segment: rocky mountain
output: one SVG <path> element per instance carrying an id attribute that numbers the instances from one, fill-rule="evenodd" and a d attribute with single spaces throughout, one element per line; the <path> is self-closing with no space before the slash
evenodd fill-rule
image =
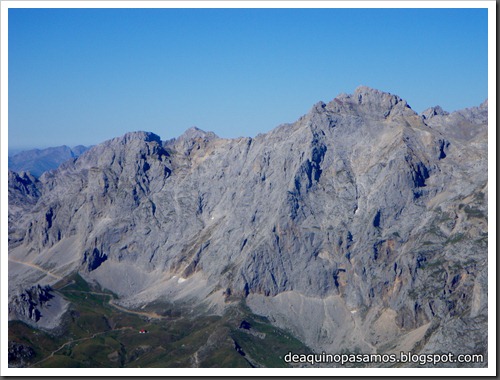
<path id="1" fill-rule="evenodd" d="M 45 172 L 51 170 L 56 169 L 59 165 L 68 160 L 76 158 L 90 148 L 80 145 L 71 148 L 65 145 L 64 146 L 45 148 L 47 149 L 34 149 L 20 152 L 9 157 L 8 162 L 9 169 L 18 172 L 29 172 L 37 178 Z"/>
<path id="2" fill-rule="evenodd" d="M 19 293 L 14 295 L 9 305 L 9 319 L 17 319 L 34 326 L 49 329 L 53 329 L 58 327 L 58 321 L 69 304 L 57 294 L 54 294 L 49 286 L 44 286 L 36 285 Z M 42 319 L 42 314 L 44 318 Z"/>
<path id="3" fill-rule="evenodd" d="M 230 305 L 243 301 L 253 312 L 267 317 L 273 324 L 286 329 L 316 351 L 378 353 L 409 351 L 424 353 L 487 354 L 487 244 L 488 181 L 487 170 L 487 103 L 462 111 L 446 113 L 437 106 L 417 115 L 401 97 L 360 86 L 352 95 L 342 94 L 328 103 L 319 102 L 299 120 L 252 138 L 225 139 L 192 127 L 177 139 L 164 141 L 150 132 L 133 132 L 98 145 L 36 179 L 25 174 L 9 173 L 9 294 L 19 294 L 35 285 L 48 286 L 77 271 L 83 278 L 117 294 L 120 306 L 135 309 L 163 300 L 181 305 L 203 305 L 206 313 L 223 314 Z"/>

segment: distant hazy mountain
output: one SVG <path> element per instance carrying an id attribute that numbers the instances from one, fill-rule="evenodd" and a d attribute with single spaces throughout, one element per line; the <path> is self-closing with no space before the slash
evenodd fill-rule
<path id="1" fill-rule="evenodd" d="M 20 152 L 15 154 L 10 157 L 8 163 L 9 169 L 17 172 L 24 171 L 29 171 L 33 176 L 38 177 L 46 171 L 56 169 L 59 165 L 68 160 L 79 156 L 89 148 L 81 145 L 71 148 L 64 145 L 57 147 L 52 147 L 44 149 L 34 149 Z"/>
<path id="2" fill-rule="evenodd" d="M 328 103 L 319 102 L 295 123 L 285 124 L 254 138 L 226 139 L 192 128 L 178 138 L 164 142 L 155 133 L 135 132 L 104 142 L 36 180 L 28 176 L 9 175 L 9 216 L 9 254 L 9 293 L 12 297 L 11 318 L 39 317 L 34 310 L 21 307 L 22 302 L 38 284 L 42 289 L 77 271 L 85 279 L 117 294 L 121 307 L 134 308 L 154 307 L 166 302 L 205 307 L 206 312 L 223 315 L 233 305 L 243 305 L 293 334 L 317 352 L 424 353 L 487 354 L 488 246 L 487 104 L 448 114 L 436 106 L 419 116 L 400 97 L 361 86 L 352 95 L 342 94 Z"/>

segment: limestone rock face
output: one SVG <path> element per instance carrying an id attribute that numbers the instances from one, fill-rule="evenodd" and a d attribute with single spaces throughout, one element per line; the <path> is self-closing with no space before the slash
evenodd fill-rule
<path id="1" fill-rule="evenodd" d="M 37 202 L 41 194 L 41 182 L 29 173 L 23 172 L 17 173 L 9 170 L 8 175 L 8 191 L 9 211 L 8 215 L 9 225 L 9 247 L 13 247 L 18 242 L 22 242 L 24 237 L 25 230 L 19 225 L 19 220 L 24 216 L 30 213 Z"/>
<path id="2" fill-rule="evenodd" d="M 282 125 L 268 133 L 251 138 L 224 139 L 192 127 L 179 138 L 163 142 L 155 133 L 134 132 L 96 146 L 58 168 L 20 186 L 19 174 L 9 176 L 9 213 L 14 212 L 17 199 L 30 199 L 30 206 L 9 220 L 11 265 L 9 286 L 50 283 L 75 271 L 120 295 L 122 304 L 131 307 L 160 299 L 202 303 L 219 313 L 233 299 L 242 298 L 256 312 L 289 329 L 316 350 L 382 352 L 417 349 L 421 352 L 461 352 L 460 336 L 467 337 L 469 353 L 486 353 L 487 343 L 487 104 L 450 114 L 436 108 L 418 116 L 400 97 L 361 86 L 351 95 L 342 94 L 328 103 L 319 102 L 295 123 Z M 21 264 L 29 261 L 50 274 Z"/>
<path id="3" fill-rule="evenodd" d="M 68 306 L 68 302 L 64 300 L 61 296 L 54 294 L 49 286 L 43 286 L 37 285 L 11 295 L 11 300 L 9 303 L 9 319 L 18 319 L 30 325 L 47 329 L 53 329 L 58 327 L 60 319 L 62 315 Z"/>

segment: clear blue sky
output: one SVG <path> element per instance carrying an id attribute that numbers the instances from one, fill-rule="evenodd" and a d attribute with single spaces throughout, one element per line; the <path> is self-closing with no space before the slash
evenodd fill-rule
<path id="1" fill-rule="evenodd" d="M 487 9 L 243 9 L 9 9 L 9 148 L 95 144 L 131 131 L 142 130 L 155 132 L 165 139 L 175 137 L 191 126 L 213 131 L 223 137 L 251 136 L 268 131 L 282 123 L 292 122 L 305 113 L 319 100 L 328 102 L 340 93 L 352 93 L 358 85 L 365 85 L 402 96 L 417 113 L 437 104 L 450 111 L 477 105 L 487 98 Z"/>

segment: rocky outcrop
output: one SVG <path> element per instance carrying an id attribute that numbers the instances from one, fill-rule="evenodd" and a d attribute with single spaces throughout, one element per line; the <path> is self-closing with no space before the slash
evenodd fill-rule
<path id="1" fill-rule="evenodd" d="M 14 297 L 12 301 L 9 305 L 9 313 L 14 313 L 21 319 L 37 322 L 40 318 L 40 311 L 35 307 L 39 305 L 41 306 L 52 297 L 48 291 L 48 287 L 43 288 L 38 285 L 31 288 Z"/>
<path id="2" fill-rule="evenodd" d="M 9 341 L 8 346 L 8 361 L 9 367 L 23 367 L 35 358 L 36 354 L 34 350 L 29 346 L 22 344 L 14 342 Z"/>
<path id="3" fill-rule="evenodd" d="M 9 319 L 15 319 L 20 320 L 32 326 L 47 329 L 53 329 L 58 327 L 61 317 L 69 303 L 57 294 L 55 294 L 49 286 L 44 286 L 36 285 L 10 295 L 9 308 Z"/>
<path id="4" fill-rule="evenodd" d="M 361 86 L 351 95 L 342 94 L 328 103 L 318 103 L 295 123 L 282 125 L 270 132 L 253 138 L 227 139 L 193 128 L 177 139 L 164 142 L 152 133 L 134 132 L 99 145 L 39 178 L 41 193 L 31 211 L 11 223 L 17 239 L 8 255 L 16 260 L 29 260 L 61 277 L 78 269 L 85 277 L 120 295 L 122 304 L 131 307 L 161 298 L 202 303 L 221 313 L 226 304 L 242 298 L 256 312 L 289 329 L 314 349 L 335 352 L 346 350 L 387 352 L 407 348 L 424 352 L 460 350 L 463 346 L 451 338 L 467 331 L 471 353 L 485 353 L 487 334 L 487 105 L 447 114 L 436 109 L 419 116 L 400 97 Z M 11 276 L 11 283 L 35 281 L 33 275 Z"/>
<path id="5" fill-rule="evenodd" d="M 24 228 L 21 227 L 19 222 L 22 217 L 30 213 L 40 197 L 42 190 L 42 183 L 29 173 L 23 172 L 17 173 L 9 170 L 8 175 L 8 189 L 9 211 L 8 215 L 9 225 L 9 246 L 11 247 L 19 242 L 23 242 Z"/>

